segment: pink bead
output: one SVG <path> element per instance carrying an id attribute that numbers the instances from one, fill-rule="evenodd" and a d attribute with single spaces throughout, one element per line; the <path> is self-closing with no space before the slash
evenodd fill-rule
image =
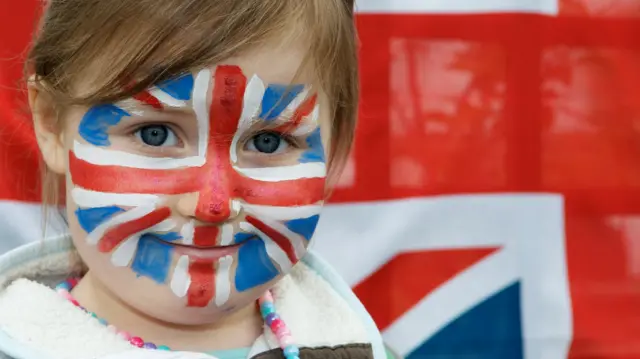
<path id="1" fill-rule="evenodd" d="M 275 334 L 277 338 L 281 338 L 289 336 L 291 336 L 291 334 L 287 327 L 283 325 L 283 326 L 276 331 Z"/>
<path id="2" fill-rule="evenodd" d="M 270 328 L 271 329 L 273 333 L 277 333 L 280 329 L 280 328 L 284 327 L 284 322 L 279 318 L 277 318 L 273 320 L 273 321 Z"/>
<path id="3" fill-rule="evenodd" d="M 285 348 L 286 347 L 295 344 L 291 335 L 287 335 L 279 338 L 279 341 L 281 348 Z"/>
<path id="4" fill-rule="evenodd" d="M 79 302 L 72 298 L 69 301 L 75 306 L 77 307 L 80 306 Z"/>
<path id="5" fill-rule="evenodd" d="M 138 337 L 131 337 L 129 340 L 130 344 L 131 344 L 134 346 L 141 348 L 144 346 L 144 341 L 142 338 Z"/>
<path id="6" fill-rule="evenodd" d="M 70 292 L 65 289 L 59 289 L 58 292 L 58 294 L 62 296 L 64 298 L 68 300 L 72 300 L 73 298 Z"/>
<path id="7" fill-rule="evenodd" d="M 117 334 L 117 328 L 113 325 L 108 325 L 107 328 L 108 331 L 115 334 L 116 332 Z"/>
<path id="8" fill-rule="evenodd" d="M 261 299 L 264 299 L 265 301 L 274 302 L 274 299 L 272 294 L 270 290 L 265 292 Z"/>
<path id="9" fill-rule="evenodd" d="M 117 334 L 117 336 L 125 340 L 129 341 L 131 339 L 131 335 L 128 332 L 124 331 L 119 331 Z"/>

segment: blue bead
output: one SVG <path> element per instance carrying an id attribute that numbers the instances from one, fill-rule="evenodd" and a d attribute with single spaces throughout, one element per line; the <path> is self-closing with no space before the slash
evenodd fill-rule
<path id="1" fill-rule="evenodd" d="M 157 347 L 158 350 L 168 351 L 172 350 L 167 346 L 163 345 Z"/>
<path id="2" fill-rule="evenodd" d="M 300 352 L 298 347 L 294 345 L 290 345 L 286 347 L 285 347 L 283 351 L 284 355 L 288 358 L 294 356 L 299 356 Z"/>
<path id="3" fill-rule="evenodd" d="M 293 355 L 291 356 L 287 356 L 284 358 L 289 359 L 299 359 L 301 358 L 297 355 Z"/>
<path id="4" fill-rule="evenodd" d="M 64 289 L 68 291 L 70 291 L 72 289 L 70 283 L 67 282 L 67 281 L 59 283 L 56 287 L 56 289 Z"/>
<path id="5" fill-rule="evenodd" d="M 266 302 L 261 305 L 261 313 L 263 317 L 263 318 L 270 314 L 275 312 L 275 308 L 273 304 L 274 303 Z"/>
<path id="6" fill-rule="evenodd" d="M 277 313 L 274 312 L 269 314 L 265 317 L 265 323 L 269 326 L 271 326 L 272 322 L 276 319 L 278 318 L 278 317 Z"/>
<path id="7" fill-rule="evenodd" d="M 108 325 L 108 323 L 105 319 L 101 318 L 98 318 L 98 322 L 103 325 L 106 326 Z"/>
<path id="8" fill-rule="evenodd" d="M 143 348 L 148 349 L 158 349 L 156 345 L 150 342 L 146 342 L 143 346 Z"/>

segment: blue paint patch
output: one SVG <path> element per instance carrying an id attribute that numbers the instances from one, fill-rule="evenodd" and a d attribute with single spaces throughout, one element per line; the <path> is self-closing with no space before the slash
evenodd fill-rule
<path id="1" fill-rule="evenodd" d="M 108 128 L 119 123 L 123 117 L 131 115 L 122 109 L 112 104 L 106 104 L 92 107 L 86 112 L 81 121 L 79 127 L 79 133 L 83 139 L 92 144 L 98 146 L 108 146 L 110 145 L 108 133 Z"/>
<path id="2" fill-rule="evenodd" d="M 320 128 L 316 128 L 307 138 L 306 141 L 309 149 L 304 152 L 301 156 L 299 160 L 300 163 L 319 162 L 325 162 L 325 156 L 324 149 L 322 144 Z"/>
<path id="3" fill-rule="evenodd" d="M 171 96 L 176 99 L 181 100 L 190 100 L 191 98 L 194 85 L 194 80 L 193 75 L 189 73 L 176 78 L 164 81 L 156 84 L 156 88 L 157 87 Z"/>
<path id="4" fill-rule="evenodd" d="M 83 209 L 78 208 L 75 212 L 77 218 L 80 225 L 82 229 L 88 233 L 92 232 L 95 228 L 116 214 L 123 212 L 125 211 L 122 208 L 112 206 L 108 207 L 102 207 Z"/>
<path id="5" fill-rule="evenodd" d="M 132 270 L 139 276 L 147 277 L 159 284 L 165 283 L 171 264 L 171 257 L 173 249 L 170 245 L 157 241 L 153 235 L 142 235 L 139 241 L 136 253 L 132 265 Z"/>
<path id="6" fill-rule="evenodd" d="M 310 240 L 317 226 L 319 219 L 319 215 L 315 215 L 308 218 L 292 220 L 285 223 L 288 229 L 289 229 L 293 232 L 301 235 L 308 240 Z"/>
<path id="7" fill-rule="evenodd" d="M 238 263 L 236 271 L 235 282 L 236 289 L 241 292 L 251 289 L 266 283 L 278 276 L 279 272 L 272 262 L 267 253 L 264 241 L 257 239 L 247 241 L 239 248 L 238 259 Z M 244 241 L 250 237 L 256 236 L 240 233 L 235 236 L 235 243 Z M 239 234 L 243 237 L 238 238 Z"/>
<path id="8" fill-rule="evenodd" d="M 407 359 L 428 358 L 458 358 L 481 359 L 512 359 L 523 358 L 523 344 L 521 327 L 520 292 L 520 284 L 516 283 L 482 302 L 459 317 L 442 329 L 407 356 Z"/>
<path id="9" fill-rule="evenodd" d="M 239 244 L 253 238 L 257 238 L 255 234 L 239 232 L 234 235 L 234 242 L 235 244 Z"/>
<path id="10" fill-rule="evenodd" d="M 266 121 L 270 121 L 277 118 L 286 108 L 304 89 L 304 85 L 284 85 L 272 84 L 267 87 L 263 96 L 260 117 Z"/>

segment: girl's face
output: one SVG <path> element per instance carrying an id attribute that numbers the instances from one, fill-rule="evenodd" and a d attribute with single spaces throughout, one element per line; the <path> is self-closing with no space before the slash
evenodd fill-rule
<path id="1" fill-rule="evenodd" d="M 233 59 L 224 64 L 192 72 L 162 83 L 121 102 L 73 110 L 65 120 L 64 136 L 68 219 L 75 246 L 93 274 L 112 292 L 126 303 L 150 316 L 173 323 L 196 324 L 210 322 L 224 313 L 250 304 L 292 268 L 305 254 L 317 224 L 325 192 L 327 125 L 325 97 L 311 83 L 311 77 L 300 76 L 291 84 L 302 57 L 290 49 L 255 53 Z"/>

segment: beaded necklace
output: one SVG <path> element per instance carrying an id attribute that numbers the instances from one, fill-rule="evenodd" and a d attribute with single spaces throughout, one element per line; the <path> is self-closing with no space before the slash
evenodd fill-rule
<path id="1" fill-rule="evenodd" d="M 275 311 L 274 300 L 270 290 L 262 295 L 258 301 L 260 308 L 261 315 L 265 323 L 276 337 L 279 345 L 286 359 L 299 359 L 300 352 L 298 347 L 294 342 L 290 332 L 285 323 Z M 162 345 L 157 345 L 151 342 L 145 342 L 141 337 L 133 336 L 124 330 L 119 330 L 102 318 L 84 308 L 80 304 L 71 294 L 72 289 L 78 284 L 80 278 L 70 278 L 57 285 L 55 289 L 58 294 L 69 301 L 75 306 L 79 308 L 98 320 L 99 323 L 107 327 L 108 330 L 124 340 L 128 341 L 132 345 L 139 348 L 150 349 L 163 350 L 167 351 L 171 350 L 168 346 Z"/>

